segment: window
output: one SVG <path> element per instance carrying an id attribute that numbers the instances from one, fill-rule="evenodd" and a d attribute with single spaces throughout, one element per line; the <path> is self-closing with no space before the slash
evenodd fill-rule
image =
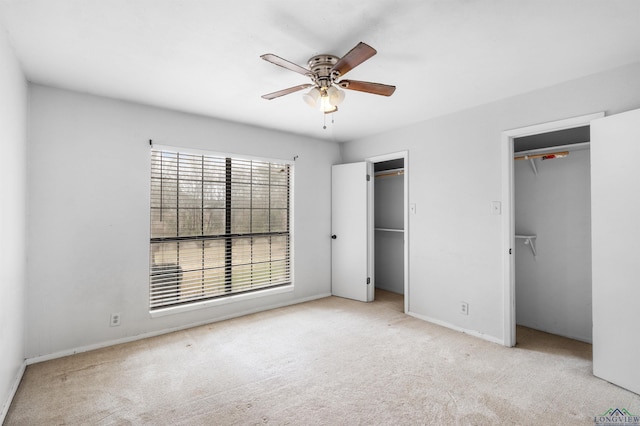
<path id="1" fill-rule="evenodd" d="M 292 165 L 286 162 L 274 162 L 176 152 L 153 149 L 151 153 L 151 228 L 150 251 L 150 309 L 153 310 L 291 284 L 290 233 L 290 184 Z"/>

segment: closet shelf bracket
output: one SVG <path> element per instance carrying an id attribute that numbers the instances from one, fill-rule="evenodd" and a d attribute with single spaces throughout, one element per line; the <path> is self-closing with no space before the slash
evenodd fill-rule
<path id="1" fill-rule="evenodd" d="M 533 158 L 529 158 L 530 163 L 534 173 L 537 177 L 538 174 L 538 171 Z"/>
<path id="2" fill-rule="evenodd" d="M 523 239 L 525 245 L 529 245 L 531 249 L 534 256 L 535 257 L 537 256 L 537 252 L 535 246 L 535 240 L 537 236 L 535 235 L 516 235 L 515 238 L 518 239 Z"/>

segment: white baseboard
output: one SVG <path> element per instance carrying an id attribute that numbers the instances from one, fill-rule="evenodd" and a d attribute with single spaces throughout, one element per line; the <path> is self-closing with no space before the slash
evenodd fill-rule
<path id="1" fill-rule="evenodd" d="M 78 353 L 86 352 L 123 343 L 127 343 L 174 332 L 239 317 L 265 311 L 306 302 L 331 296 L 330 292 L 317 295 L 293 300 L 267 306 L 239 312 L 198 322 L 186 324 L 181 326 L 141 334 L 79 347 L 39 356 L 26 359 L 26 365 L 29 365 L 64 357 Z"/>
<path id="2" fill-rule="evenodd" d="M 11 404 L 19 386 L 25 371 L 27 364 L 24 360 L 17 373 L 13 384 L 9 392 L 7 399 L 4 404 L 1 411 L 0 416 L 0 425 L 4 424 L 4 421 L 9 410 Z"/>
<path id="3" fill-rule="evenodd" d="M 499 344 L 504 346 L 504 340 L 497 338 L 493 336 L 481 333 L 477 331 L 463 328 L 444 321 L 439 320 L 426 316 L 410 312 L 406 314 L 414 317 L 434 324 L 473 336 L 490 342 Z"/>

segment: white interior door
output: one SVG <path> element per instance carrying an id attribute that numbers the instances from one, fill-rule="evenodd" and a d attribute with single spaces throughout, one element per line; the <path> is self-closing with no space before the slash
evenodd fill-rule
<path id="1" fill-rule="evenodd" d="M 373 247 L 372 208 L 372 164 L 366 162 L 337 165 L 332 166 L 332 295 L 366 302 L 374 300 L 374 285 L 370 260 Z"/>
<path id="2" fill-rule="evenodd" d="M 640 358 L 640 310 L 637 305 L 640 298 L 640 202 L 638 196 L 638 187 L 640 183 L 640 170 L 637 165 L 640 154 L 640 109 L 591 121 L 591 193 L 592 215 L 592 283 L 593 335 L 593 374 L 603 379 L 640 394 L 640 370 L 637 365 Z"/>

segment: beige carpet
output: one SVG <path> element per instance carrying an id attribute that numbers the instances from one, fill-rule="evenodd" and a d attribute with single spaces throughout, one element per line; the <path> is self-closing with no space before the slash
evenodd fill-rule
<path id="1" fill-rule="evenodd" d="M 406 316 L 402 312 L 402 297 L 378 290 L 376 303 L 366 304 L 333 297 L 253 315 L 29 366 L 6 418 L 6 425 L 139 425 L 344 425 L 499 424 L 594 425 L 594 417 L 613 407 L 640 414 L 640 397 L 592 376 L 591 345 L 519 327 L 517 348 L 507 348 Z"/>

